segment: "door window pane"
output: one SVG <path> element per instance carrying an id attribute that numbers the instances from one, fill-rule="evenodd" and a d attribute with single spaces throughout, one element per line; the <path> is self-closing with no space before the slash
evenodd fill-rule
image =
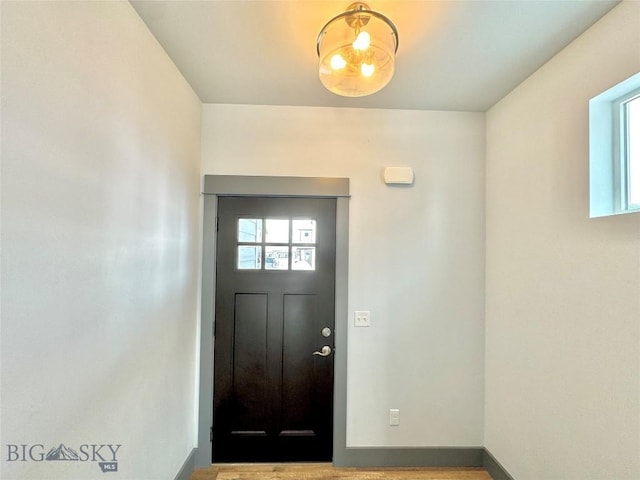
<path id="1" fill-rule="evenodd" d="M 237 268 L 243 270 L 257 270 L 261 268 L 261 264 L 262 246 L 253 246 L 241 245 L 238 246 L 237 263 Z"/>
<path id="2" fill-rule="evenodd" d="M 315 246 L 317 230 L 316 220 L 306 219 L 298 219 L 294 220 L 273 218 L 239 218 L 237 236 L 237 270 L 315 270 Z"/>
<path id="3" fill-rule="evenodd" d="M 258 243 L 262 241 L 262 219 L 250 219 L 242 218 L 238 220 L 238 241 L 241 242 Z"/>
<path id="4" fill-rule="evenodd" d="M 292 249 L 292 270 L 315 270 L 315 247 L 298 247 L 294 246 Z"/>
<path id="5" fill-rule="evenodd" d="M 287 270 L 289 267 L 289 246 L 265 246 L 265 270 Z"/>
<path id="6" fill-rule="evenodd" d="M 285 219 L 265 219 L 266 227 L 266 237 L 265 241 L 269 243 L 289 243 L 289 220 Z"/>
<path id="7" fill-rule="evenodd" d="M 315 243 L 316 231 L 316 220 L 293 220 L 293 230 L 292 243 Z"/>

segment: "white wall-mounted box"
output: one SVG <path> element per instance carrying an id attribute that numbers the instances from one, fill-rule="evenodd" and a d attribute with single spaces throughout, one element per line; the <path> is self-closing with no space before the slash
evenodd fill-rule
<path id="1" fill-rule="evenodd" d="M 414 173 L 412 167 L 385 167 L 383 177 L 386 184 L 410 185 L 414 183 Z"/>

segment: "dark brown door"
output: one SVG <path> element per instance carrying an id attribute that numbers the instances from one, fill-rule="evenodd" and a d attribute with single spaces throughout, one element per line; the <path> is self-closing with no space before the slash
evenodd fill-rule
<path id="1" fill-rule="evenodd" d="M 335 199 L 220 197 L 218 208 L 217 265 L 214 355 L 214 419 L 213 462 L 328 461 L 332 460 L 332 429 L 335 263 Z"/>

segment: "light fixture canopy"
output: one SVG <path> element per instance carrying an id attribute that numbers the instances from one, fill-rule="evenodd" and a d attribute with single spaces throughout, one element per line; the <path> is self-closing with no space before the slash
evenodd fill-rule
<path id="1" fill-rule="evenodd" d="M 395 65 L 395 56 L 398 46 L 398 33 L 394 24 L 385 16 L 375 11 L 370 10 L 368 4 L 361 2 L 355 2 L 348 6 L 346 11 L 329 20 L 321 30 L 317 38 L 317 51 L 319 58 L 319 76 L 322 83 L 329 91 L 342 96 L 357 97 L 373 94 L 387 85 L 393 76 Z"/>

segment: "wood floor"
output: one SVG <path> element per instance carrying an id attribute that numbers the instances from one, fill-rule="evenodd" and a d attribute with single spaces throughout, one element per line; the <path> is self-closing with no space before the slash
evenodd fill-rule
<path id="1" fill-rule="evenodd" d="M 200 469 L 193 472 L 190 480 L 376 480 L 380 479 L 393 480 L 492 480 L 491 476 L 483 468 L 376 468 L 335 468 L 330 464 L 220 464 L 204 469 Z"/>

